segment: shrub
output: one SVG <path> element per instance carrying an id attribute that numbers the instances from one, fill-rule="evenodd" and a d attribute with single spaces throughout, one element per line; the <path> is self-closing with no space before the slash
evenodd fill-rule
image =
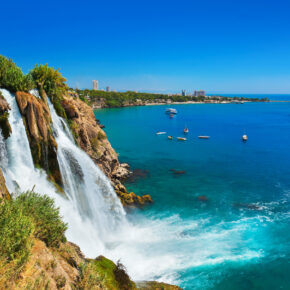
<path id="1" fill-rule="evenodd" d="M 18 206 L 23 209 L 23 214 L 29 217 L 31 217 L 35 227 L 34 236 L 39 239 L 45 242 L 47 246 L 54 247 L 58 247 L 60 243 L 66 241 L 65 235 L 64 235 L 67 228 L 67 224 L 63 222 L 59 213 L 59 208 L 56 208 L 53 200 L 46 195 L 42 196 L 34 192 L 29 192 L 29 191 L 16 198 L 15 203 Z"/>
<path id="2" fill-rule="evenodd" d="M 8 90 L 12 92 L 20 91 L 24 91 L 27 92 L 35 87 L 34 81 L 33 80 L 30 74 L 27 75 L 23 74 L 22 70 L 15 64 L 12 60 L 0 55 L 0 87 Z"/>
<path id="3" fill-rule="evenodd" d="M 13 200 L 2 202 L 0 206 L 0 257 L 8 262 L 13 261 L 18 265 L 23 264 L 28 259 L 32 245 L 32 235 L 34 232 L 34 225 L 31 217 L 24 214 L 22 207 L 17 205 Z"/>
<path id="4" fill-rule="evenodd" d="M 131 280 L 130 279 L 129 275 L 127 274 L 126 269 L 123 264 L 120 263 L 120 261 L 118 261 L 115 269 L 114 270 L 114 274 L 116 281 L 117 281 L 120 288 L 121 289 L 125 290 L 129 289 L 128 290 L 133 288 L 133 284 Z"/>
<path id="5" fill-rule="evenodd" d="M 44 90 L 52 102 L 57 113 L 62 117 L 66 119 L 67 118 L 64 110 L 61 104 L 62 96 L 68 91 L 68 87 L 66 84 L 66 80 L 59 71 L 52 68 L 46 64 L 44 65 L 37 65 L 29 72 L 32 78 L 36 84 L 39 91 Z"/>

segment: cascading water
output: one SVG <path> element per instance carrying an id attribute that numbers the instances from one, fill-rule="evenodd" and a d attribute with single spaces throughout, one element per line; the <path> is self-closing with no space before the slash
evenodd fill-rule
<path id="1" fill-rule="evenodd" d="M 65 192 L 67 193 L 82 217 L 91 221 L 98 233 L 99 237 L 103 242 L 107 242 L 114 231 L 122 224 L 126 223 L 125 214 L 124 210 L 109 181 L 88 155 L 74 144 L 73 138 L 64 120 L 57 115 L 51 102 L 49 100 L 49 106 L 52 118 L 54 134 L 58 147 L 57 156 L 63 180 Z"/>
<path id="2" fill-rule="evenodd" d="M 11 136 L 4 142 L 2 135 L 0 141 L 1 157 L 0 164 L 3 171 L 8 189 L 12 193 L 17 194 L 24 191 L 30 190 L 34 187 L 35 191 L 41 194 L 46 194 L 55 199 L 56 205 L 60 207 L 61 213 L 68 225 L 67 238 L 80 245 L 85 251 L 87 255 L 93 257 L 100 253 L 104 246 L 104 242 L 101 242 L 99 233 L 95 230 L 95 225 L 91 223 L 89 219 L 82 216 L 74 205 L 77 204 L 58 193 L 54 186 L 48 181 L 46 173 L 42 170 L 36 169 L 34 166 L 29 144 L 22 118 L 18 108 L 16 100 L 14 96 L 6 90 L 0 89 L 1 92 L 9 104 L 11 109 L 9 116 L 9 120 L 12 130 Z M 65 192 L 70 197 L 74 195 L 70 192 Z"/>

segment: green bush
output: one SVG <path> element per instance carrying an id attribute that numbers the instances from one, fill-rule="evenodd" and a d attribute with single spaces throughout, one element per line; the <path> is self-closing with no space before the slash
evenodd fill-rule
<path id="1" fill-rule="evenodd" d="M 0 258 L 7 261 L 15 261 L 15 264 L 23 264 L 28 259 L 32 245 L 32 235 L 34 232 L 34 225 L 31 217 L 24 214 L 22 206 L 17 205 L 14 201 L 10 200 L 4 202 L 0 204 Z"/>
<path id="2" fill-rule="evenodd" d="M 20 91 L 24 91 L 27 92 L 35 87 L 34 81 L 33 80 L 30 74 L 27 75 L 23 74 L 22 70 L 15 64 L 12 60 L 0 55 L 0 87 L 8 90 L 12 92 Z"/>
<path id="3" fill-rule="evenodd" d="M 14 202 L 18 206 L 22 209 L 24 215 L 31 217 L 35 227 L 34 234 L 35 237 L 45 242 L 47 246 L 54 247 L 58 247 L 60 243 L 66 241 L 65 235 L 64 235 L 67 228 L 67 224 L 63 222 L 59 213 L 59 208 L 56 208 L 53 200 L 46 195 L 42 196 L 34 192 L 29 192 L 29 191 L 17 197 Z"/>
<path id="4" fill-rule="evenodd" d="M 29 72 L 32 78 L 36 84 L 39 91 L 44 90 L 50 99 L 53 104 L 57 114 L 66 119 L 67 119 L 65 112 L 61 104 L 62 96 L 67 92 L 69 88 L 66 84 L 66 80 L 59 71 L 52 68 L 46 64 L 44 65 L 37 65 Z"/>

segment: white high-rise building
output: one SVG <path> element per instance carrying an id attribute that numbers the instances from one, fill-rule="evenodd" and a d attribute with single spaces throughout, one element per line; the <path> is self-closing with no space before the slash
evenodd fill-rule
<path id="1" fill-rule="evenodd" d="M 93 90 L 98 90 L 98 80 L 93 80 Z"/>

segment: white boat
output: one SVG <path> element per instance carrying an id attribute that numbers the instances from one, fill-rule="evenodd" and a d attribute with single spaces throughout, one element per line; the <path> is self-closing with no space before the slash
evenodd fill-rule
<path id="1" fill-rule="evenodd" d="M 159 131 L 155 134 L 158 135 L 166 134 L 166 132 L 161 132 Z"/>
<path id="2" fill-rule="evenodd" d="M 209 136 L 198 136 L 199 139 L 209 139 L 211 137 Z"/>
<path id="3" fill-rule="evenodd" d="M 183 137 L 177 137 L 178 140 L 182 141 L 186 141 L 187 139 Z"/>
<path id="4" fill-rule="evenodd" d="M 177 114 L 177 110 L 173 108 L 167 108 L 166 111 L 166 113 L 171 114 Z"/>
<path id="5" fill-rule="evenodd" d="M 189 129 L 188 128 L 184 128 L 184 133 L 188 133 L 189 131 Z"/>
<path id="6" fill-rule="evenodd" d="M 247 135 L 243 135 L 242 138 L 243 141 L 247 141 L 248 139 Z"/>

